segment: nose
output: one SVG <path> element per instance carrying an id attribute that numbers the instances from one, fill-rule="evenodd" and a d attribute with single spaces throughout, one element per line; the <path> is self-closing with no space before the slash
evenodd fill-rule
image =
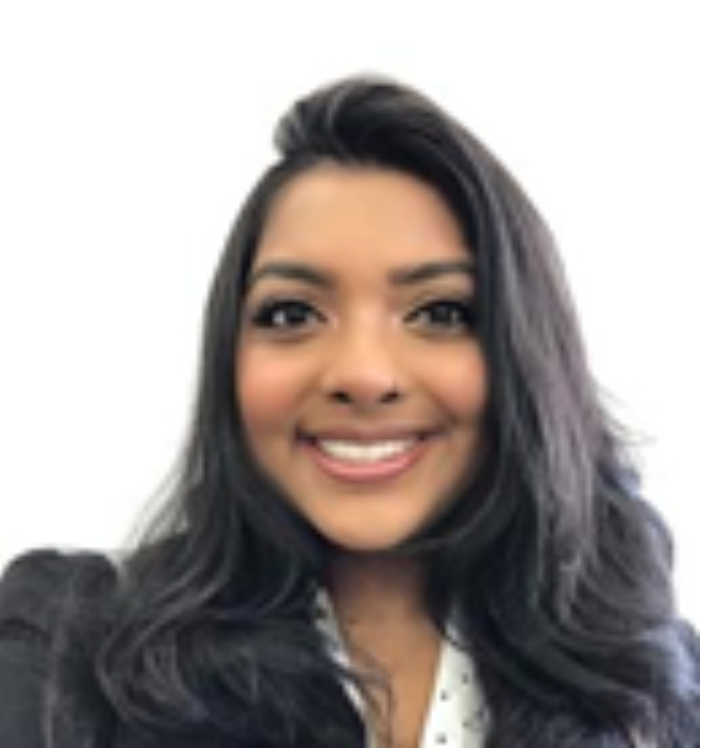
<path id="1" fill-rule="evenodd" d="M 362 329 L 347 334 L 339 333 L 335 345 L 331 347 L 328 360 L 322 376 L 322 389 L 325 396 L 329 401 L 361 410 L 372 410 L 378 407 L 392 404 L 404 397 L 406 389 L 400 355 L 386 335 L 367 329 Z"/>

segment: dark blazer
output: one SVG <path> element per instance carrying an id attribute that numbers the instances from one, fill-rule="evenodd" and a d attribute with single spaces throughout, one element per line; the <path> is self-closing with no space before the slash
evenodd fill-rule
<path id="1" fill-rule="evenodd" d="M 67 650 L 71 653 L 67 671 L 76 677 L 60 695 L 78 693 L 91 694 L 88 660 L 94 648 L 89 636 L 79 642 L 72 638 L 63 648 L 62 633 L 69 609 L 76 609 L 75 602 L 82 601 L 84 608 L 100 610 L 117 583 L 117 570 L 105 556 L 88 553 L 65 555 L 52 551 L 36 551 L 20 557 L 11 564 L 0 579 L 0 748 L 48 748 L 43 715 L 45 699 L 55 696 L 49 688 L 52 659 L 61 655 L 61 662 L 66 664 Z M 81 712 L 81 721 L 69 720 L 65 725 L 57 724 L 53 746 L 60 748 L 155 748 L 155 743 L 120 727 L 111 711 L 94 697 Z M 159 741 L 159 748 L 166 742 L 169 748 L 264 748 L 260 734 L 255 735 L 247 729 L 247 735 L 223 742 L 223 737 L 181 737 L 177 740 L 170 736 L 164 741 Z M 699 669 L 699 638 L 694 632 L 689 636 L 691 665 Z M 361 745 L 361 740 L 331 741 L 321 735 L 317 745 L 335 747 Z M 690 746 L 687 742 L 666 741 L 663 745 Z M 698 719 L 698 697 L 692 713 L 690 720 Z M 312 748 L 308 739 L 304 748 Z M 589 745 L 607 745 L 600 741 Z"/>
<path id="2" fill-rule="evenodd" d="M 118 578 L 117 568 L 103 555 L 85 553 L 68 555 L 50 551 L 36 551 L 20 557 L 11 564 L 0 579 L 0 748 L 104 748 L 279 748 L 281 741 L 263 736 L 262 729 L 270 733 L 269 727 L 249 718 L 243 719 L 239 734 L 226 736 L 207 727 L 197 734 L 169 733 L 156 737 L 126 726 L 105 701 L 95 680 L 93 657 L 104 633 L 102 623 L 110 622 L 112 600 Z M 301 748 L 362 748 L 363 736 L 325 732 L 317 722 L 312 722 L 312 732 L 295 744 Z M 52 743 L 48 742 L 44 713 L 47 700 L 60 699 L 61 708 L 53 711 L 57 717 L 52 723 Z M 340 695 L 340 703 L 357 719 L 354 706 Z M 78 628 L 65 624 L 76 621 L 76 611 L 80 611 Z M 333 682 L 332 686 L 342 692 L 342 685 Z M 62 677 L 57 686 L 56 672 Z"/>
<path id="3" fill-rule="evenodd" d="M 95 594 L 116 578 L 115 570 L 105 557 L 91 554 L 63 555 L 53 551 L 36 551 L 19 558 L 9 565 L 0 581 L 0 748 L 44 748 L 47 744 L 42 735 L 43 709 L 49 664 L 62 620 L 62 611 L 72 596 Z M 64 740 L 57 745 L 78 748 L 78 740 L 72 746 Z"/>

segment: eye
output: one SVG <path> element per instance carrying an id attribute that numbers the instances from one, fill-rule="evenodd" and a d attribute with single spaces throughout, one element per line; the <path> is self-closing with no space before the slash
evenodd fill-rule
<path id="1" fill-rule="evenodd" d="M 255 327 L 277 331 L 299 330 L 324 319 L 322 315 L 314 308 L 305 301 L 292 300 L 269 300 L 262 303 L 255 311 L 252 316 L 252 322 Z"/>
<path id="2" fill-rule="evenodd" d="M 437 331 L 443 333 L 458 333 L 472 331 L 476 325 L 476 304 L 473 300 L 465 299 L 440 299 L 429 302 L 414 310 L 406 319 L 414 325 L 429 331 Z"/>

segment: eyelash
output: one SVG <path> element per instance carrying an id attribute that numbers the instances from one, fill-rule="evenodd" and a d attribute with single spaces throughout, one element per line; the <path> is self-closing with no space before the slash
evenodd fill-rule
<path id="1" fill-rule="evenodd" d="M 298 300 L 282 300 L 276 299 L 266 301 L 256 310 L 252 316 L 252 322 L 255 327 L 277 331 L 283 331 L 301 328 L 301 323 L 288 324 L 284 323 L 283 325 L 275 321 L 275 317 L 282 313 L 286 314 L 294 311 L 308 315 L 315 315 L 321 322 L 323 317 L 314 307 L 306 302 Z"/>
<path id="2" fill-rule="evenodd" d="M 307 302 L 294 299 L 275 299 L 264 302 L 253 314 L 251 320 L 253 325 L 258 328 L 275 332 L 294 332 L 301 331 L 310 324 L 310 317 L 315 317 L 318 323 L 324 320 L 323 315 Z M 425 328 L 437 331 L 439 327 L 442 334 L 462 333 L 471 332 L 476 328 L 477 316 L 476 302 L 472 299 L 448 299 L 434 300 L 423 304 L 407 315 L 406 320 L 417 321 L 419 317 L 442 309 L 446 316 L 449 312 L 453 318 L 450 322 L 445 315 L 445 322 L 420 324 Z M 291 322 L 290 316 L 285 320 L 276 321 L 277 315 L 288 315 L 292 313 L 298 314 L 298 320 Z M 301 321 L 302 315 L 307 320 Z"/>
<path id="3" fill-rule="evenodd" d="M 470 332 L 475 330 L 477 321 L 477 303 L 472 299 L 437 299 L 424 304 L 412 312 L 409 318 L 416 318 L 421 314 L 436 311 L 441 309 L 452 314 L 453 321 L 448 322 L 446 316 L 444 322 L 438 323 L 429 323 L 430 327 L 435 328 L 439 327 L 448 333 L 455 332 Z"/>

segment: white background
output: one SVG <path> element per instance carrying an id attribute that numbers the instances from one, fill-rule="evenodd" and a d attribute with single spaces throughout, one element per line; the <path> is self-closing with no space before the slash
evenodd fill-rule
<path id="1" fill-rule="evenodd" d="M 704 371 L 700 328 L 704 322 L 702 184 L 704 169 L 704 48 L 697 1 L 507 2 L 304 2 L 17 2 L 0 3 L 0 564 L 27 547 L 47 545 L 112 548 L 121 544 L 172 462 L 184 432 L 194 384 L 202 302 L 221 246 L 245 191 L 272 158 L 271 127 L 294 97 L 347 72 L 379 71 L 413 83 L 454 112 L 499 154 L 532 194 L 558 236 L 582 316 L 594 370 L 612 397 L 615 411 L 636 429 L 648 493 L 671 523 L 676 537 L 676 569 L 682 609 L 700 623 L 703 607 L 695 579 L 702 560 L 699 513 Z"/>

